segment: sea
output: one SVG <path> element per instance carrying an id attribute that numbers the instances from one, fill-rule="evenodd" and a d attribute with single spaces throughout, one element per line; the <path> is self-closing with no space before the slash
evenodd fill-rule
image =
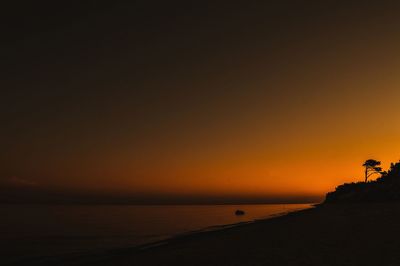
<path id="1" fill-rule="evenodd" d="M 302 209 L 311 208 L 312 204 L 258 204 L 256 205 L 148 205 L 143 206 L 133 205 L 0 205 L 0 255 L 10 260 L 44 256 L 52 256 L 69 253 L 92 251 L 98 251 L 110 249 L 132 247 L 149 244 L 176 236 L 204 231 L 217 230 L 226 227 L 235 226 L 245 223 L 250 223 L 260 219 L 266 219 Z M 237 209 L 243 210 L 246 214 L 238 216 L 234 214 Z"/>

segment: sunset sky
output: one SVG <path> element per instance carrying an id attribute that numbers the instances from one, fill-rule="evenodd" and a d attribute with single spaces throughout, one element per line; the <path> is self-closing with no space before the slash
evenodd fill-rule
<path id="1" fill-rule="evenodd" d="M 342 182 L 363 181 L 362 162 L 370 158 L 381 160 L 385 169 L 391 162 L 400 160 L 400 1 L 275 1 L 244 1 L 239 4 L 227 1 L 135 1 L 107 4 L 101 1 L 76 2 L 40 1 L 28 4 L 12 4 L 4 8 L 1 24 L 2 39 L 0 53 L 3 67 L 0 103 L 0 185 L 17 198 L 28 191 L 33 195 L 59 193 L 81 197 L 87 195 L 125 197 L 141 201 L 162 202 L 173 197 L 182 202 L 199 200 L 242 201 L 317 201 Z"/>

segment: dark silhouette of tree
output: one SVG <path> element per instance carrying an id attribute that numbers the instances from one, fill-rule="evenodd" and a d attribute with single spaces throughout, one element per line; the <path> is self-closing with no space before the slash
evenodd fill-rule
<path id="1" fill-rule="evenodd" d="M 392 163 L 387 171 L 381 171 L 379 166 L 381 162 L 374 160 L 368 160 L 362 165 L 366 168 L 365 177 L 366 175 L 365 182 L 347 183 L 340 185 L 334 191 L 327 193 L 325 203 L 335 203 L 358 202 L 379 202 L 400 201 L 400 162 Z M 378 174 L 382 175 L 374 181 L 368 181 L 368 177 L 373 174 Z"/>
<path id="2" fill-rule="evenodd" d="M 365 161 L 363 165 L 365 168 L 365 183 L 367 182 L 368 178 L 369 177 L 374 174 L 381 174 L 382 172 L 382 168 L 377 166 L 381 165 L 381 162 L 373 159 L 369 159 Z"/>

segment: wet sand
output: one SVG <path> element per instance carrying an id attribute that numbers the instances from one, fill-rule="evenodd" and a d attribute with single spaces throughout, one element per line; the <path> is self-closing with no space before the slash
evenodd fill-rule
<path id="1" fill-rule="evenodd" d="M 217 231 L 200 233 L 179 237 L 151 246 L 121 249 L 98 253 L 77 254 L 68 256 L 49 258 L 39 258 L 34 261 L 19 263 L 26 265 L 281 265 L 400 265 L 400 203 L 377 203 L 373 204 L 327 205 L 249 224 Z"/>

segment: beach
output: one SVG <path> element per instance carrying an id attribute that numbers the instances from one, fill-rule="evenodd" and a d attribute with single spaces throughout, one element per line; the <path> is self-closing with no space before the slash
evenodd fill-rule
<path id="1" fill-rule="evenodd" d="M 14 205 L 0 205 L 0 253 L 1 263 L 16 263 L 22 261 L 30 261 L 43 257 L 56 257 L 60 255 L 93 252 L 100 252 L 138 246 L 197 232 L 216 230 L 258 220 L 282 215 L 286 213 L 311 207 L 311 204 L 264 204 L 242 205 L 114 205 L 87 205 L 83 204 L 75 205 L 58 205 L 54 204 L 46 205 L 22 204 Z M 242 215 L 235 215 L 235 211 L 239 209 L 246 213 Z"/>
<path id="2" fill-rule="evenodd" d="M 148 245 L 133 248 L 117 249 L 99 253 L 85 253 L 49 258 L 42 258 L 35 261 L 29 261 L 28 265 L 400 265 L 400 247 L 398 243 L 400 235 L 400 203 L 366 203 L 364 204 L 341 204 L 321 205 L 315 208 L 296 212 L 280 217 L 260 221 L 235 227 L 209 232 L 204 232 L 178 237 Z"/>

